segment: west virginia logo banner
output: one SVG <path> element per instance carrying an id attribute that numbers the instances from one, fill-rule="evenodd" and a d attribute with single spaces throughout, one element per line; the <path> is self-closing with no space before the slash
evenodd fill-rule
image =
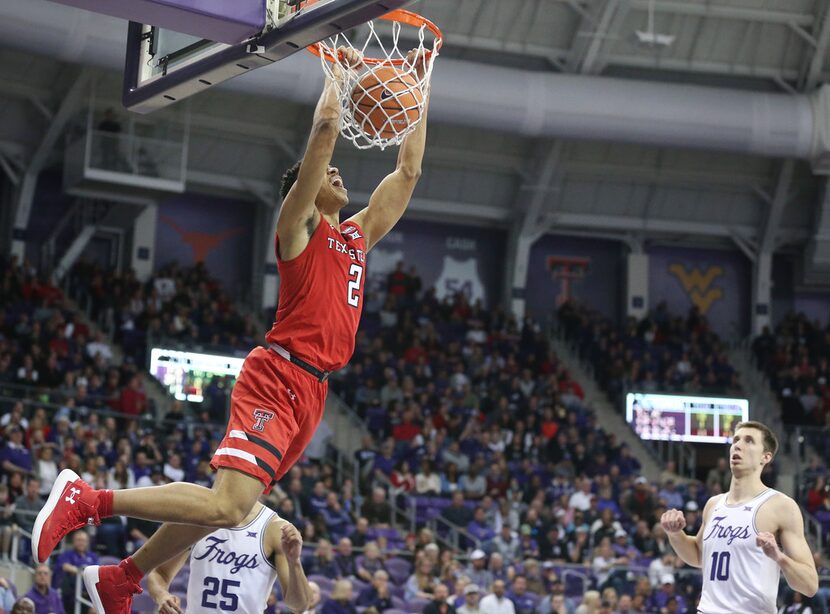
<path id="1" fill-rule="evenodd" d="M 706 314 L 715 302 L 723 298 L 723 289 L 719 287 L 712 287 L 713 282 L 724 274 L 723 267 L 716 265 L 710 266 L 704 270 L 692 267 L 690 271 L 682 264 L 677 263 L 670 265 L 669 270 L 680 282 L 693 305 L 697 307 L 702 315 Z"/>

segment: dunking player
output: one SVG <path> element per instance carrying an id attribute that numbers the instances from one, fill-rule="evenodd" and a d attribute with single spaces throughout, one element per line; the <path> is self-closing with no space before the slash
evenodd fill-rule
<path id="1" fill-rule="evenodd" d="M 161 565 L 148 574 L 147 581 L 148 591 L 159 609 L 159 614 L 184 614 L 180 599 L 168 592 L 172 581 L 189 557 L 190 565 L 187 593 L 187 612 L 202 612 L 211 610 L 249 612 L 264 612 L 275 581 L 279 579 L 285 604 L 290 611 L 298 614 L 306 610 L 312 590 L 299 563 L 302 547 L 302 540 L 297 529 L 261 503 L 257 503 L 240 526 L 215 531 L 195 543 L 190 552 L 186 551 Z"/>
<path id="2" fill-rule="evenodd" d="M 304 158 L 284 175 L 282 192 L 284 198 L 277 225 L 276 249 L 281 280 L 276 321 L 266 338 L 271 348 L 255 348 L 248 356 L 233 391 L 231 415 L 226 434 L 211 462 L 218 472 L 212 490 L 187 483 L 115 491 L 95 491 L 70 471 L 62 471 L 34 525 L 33 554 L 38 563 L 47 559 L 60 540 L 71 530 L 110 515 L 122 515 L 167 523 L 139 550 L 117 566 L 86 567 L 84 582 L 99 613 L 128 613 L 133 593 L 140 592 L 139 581 L 144 575 L 216 529 L 236 526 L 249 514 L 259 495 L 289 470 L 305 449 L 322 418 L 329 372 L 342 368 L 351 356 L 363 302 L 365 255 L 402 217 L 420 175 L 426 132 L 426 116 L 400 146 L 396 170 L 382 181 L 371 196 L 367 207 L 341 225 L 339 215 L 349 196 L 337 168 L 329 165 L 339 129 L 340 109 L 335 82 L 327 81 L 318 103 Z M 342 61 L 354 67 L 362 60 L 355 51 L 341 48 Z M 412 51 L 407 59 L 422 74 L 425 59 Z"/>
<path id="3" fill-rule="evenodd" d="M 767 426 L 758 422 L 748 421 L 737 424 L 730 450 L 732 477 L 729 492 L 710 498 L 704 509 L 702 525 L 695 537 L 684 534 L 685 521 L 683 512 L 673 509 L 664 513 L 661 522 L 675 551 L 689 565 L 703 568 L 703 590 L 698 609 L 699 614 L 728 614 L 738 612 L 757 614 L 774 614 L 781 570 L 792 589 L 808 596 L 814 595 L 818 587 L 818 578 L 812 555 L 804 536 L 802 515 L 798 506 L 791 498 L 764 485 L 761 480 L 761 469 L 773 459 L 778 447 L 776 437 Z"/>

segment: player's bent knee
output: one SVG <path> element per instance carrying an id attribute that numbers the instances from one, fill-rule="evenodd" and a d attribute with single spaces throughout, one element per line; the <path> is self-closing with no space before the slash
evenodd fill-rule
<path id="1" fill-rule="evenodd" d="M 251 509 L 245 509 L 244 505 L 237 501 L 226 500 L 217 500 L 210 521 L 210 525 L 219 528 L 231 528 L 240 525 L 248 514 Z"/>

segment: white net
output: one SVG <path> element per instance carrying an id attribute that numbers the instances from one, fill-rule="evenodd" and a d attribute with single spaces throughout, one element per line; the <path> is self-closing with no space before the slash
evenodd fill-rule
<path id="1" fill-rule="evenodd" d="M 418 27 L 416 44 L 411 48 L 400 48 L 402 23 L 390 18 L 391 32 L 386 35 L 380 32 L 374 22 L 367 22 L 368 34 L 362 44 L 354 44 L 343 32 L 317 45 L 325 75 L 336 83 L 342 108 L 340 133 L 360 149 L 377 148 L 384 149 L 391 145 L 398 145 L 413 131 L 420 121 L 429 93 L 431 73 L 441 44 L 441 37 L 424 24 Z M 336 57 L 338 47 L 356 48 L 366 60 L 365 64 L 355 68 L 342 68 L 342 77 L 336 78 L 330 60 Z M 415 57 L 425 54 L 422 73 L 407 61 L 407 55 L 413 48 L 417 53 Z"/>

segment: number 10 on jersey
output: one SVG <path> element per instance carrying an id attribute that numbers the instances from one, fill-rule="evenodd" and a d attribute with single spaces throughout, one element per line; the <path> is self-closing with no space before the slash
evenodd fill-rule
<path id="1" fill-rule="evenodd" d="M 710 581 L 724 581 L 728 580 L 729 576 L 730 552 L 726 551 L 724 552 L 712 552 L 712 558 L 710 576 Z"/>

